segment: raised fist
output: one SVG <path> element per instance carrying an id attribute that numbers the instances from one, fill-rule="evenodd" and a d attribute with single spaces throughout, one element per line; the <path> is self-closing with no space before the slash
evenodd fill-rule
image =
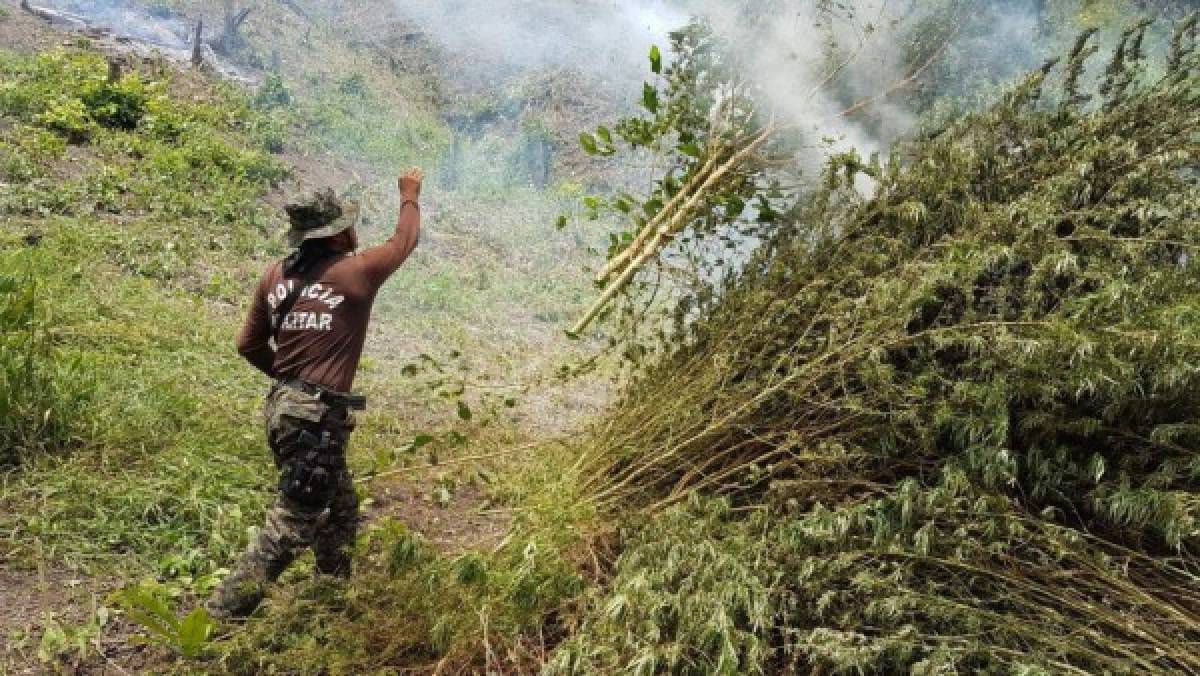
<path id="1" fill-rule="evenodd" d="M 405 170 L 400 176 L 398 180 L 398 187 L 402 199 L 407 200 L 419 200 L 421 188 L 424 176 L 423 170 L 418 167 L 412 167 Z"/>

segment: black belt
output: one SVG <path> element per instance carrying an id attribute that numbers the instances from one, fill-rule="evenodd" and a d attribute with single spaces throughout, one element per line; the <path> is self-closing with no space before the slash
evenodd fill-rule
<path id="1" fill-rule="evenodd" d="M 334 391 L 322 386 L 300 379 L 281 379 L 276 381 L 277 386 L 285 386 L 302 391 L 316 397 L 328 406 L 343 407 L 349 410 L 366 410 L 366 399 L 365 395 L 343 393 Z"/>

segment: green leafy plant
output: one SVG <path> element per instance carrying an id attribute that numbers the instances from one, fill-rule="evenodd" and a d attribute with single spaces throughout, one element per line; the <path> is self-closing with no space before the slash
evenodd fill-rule
<path id="1" fill-rule="evenodd" d="M 159 583 L 152 581 L 144 581 L 114 593 L 113 598 L 129 619 L 139 625 L 146 633 L 144 641 L 167 648 L 188 659 L 201 658 L 208 649 L 215 622 L 203 607 L 197 607 L 181 620 L 178 616 L 167 589 Z"/>
<path id="2" fill-rule="evenodd" d="M 261 108 L 267 109 L 290 106 L 293 102 L 293 98 L 283 79 L 280 75 L 272 73 L 267 75 L 255 95 L 254 100 L 255 105 Z"/>

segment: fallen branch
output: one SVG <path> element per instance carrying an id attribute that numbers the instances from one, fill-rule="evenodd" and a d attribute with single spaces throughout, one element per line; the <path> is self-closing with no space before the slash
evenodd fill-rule
<path id="1" fill-rule="evenodd" d="M 69 13 L 43 7 L 31 5 L 27 0 L 21 0 L 20 6 L 23 10 L 51 23 L 55 23 L 66 24 L 76 28 L 85 28 L 89 23 L 82 17 Z"/>

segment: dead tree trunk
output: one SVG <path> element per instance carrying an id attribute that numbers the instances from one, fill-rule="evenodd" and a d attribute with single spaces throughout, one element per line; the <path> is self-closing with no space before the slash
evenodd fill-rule
<path id="1" fill-rule="evenodd" d="M 192 48 L 191 63 L 193 67 L 198 67 L 202 65 L 203 61 L 203 47 L 202 43 L 203 19 L 198 19 L 193 35 Z"/>
<path id="2" fill-rule="evenodd" d="M 220 52 L 228 55 L 241 45 L 242 39 L 239 31 L 243 23 L 253 7 L 247 7 L 236 11 L 231 0 L 224 0 L 225 11 L 224 16 L 224 30 L 214 47 Z"/>

